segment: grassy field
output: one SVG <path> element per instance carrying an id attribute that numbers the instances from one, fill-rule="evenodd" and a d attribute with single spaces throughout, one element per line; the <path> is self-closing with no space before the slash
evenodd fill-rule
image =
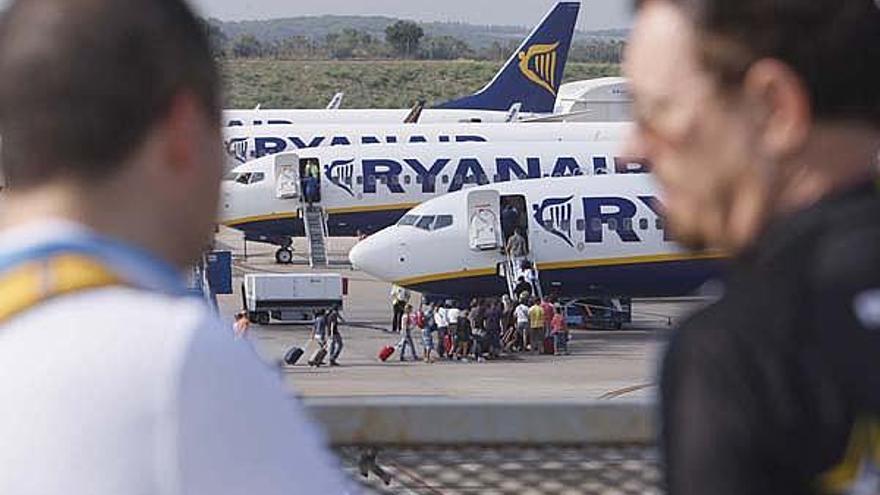
<path id="1" fill-rule="evenodd" d="M 259 104 L 266 108 L 324 108 L 336 91 L 346 92 L 343 108 L 409 108 L 421 97 L 430 103 L 443 101 L 475 92 L 487 83 L 500 67 L 500 62 L 464 61 L 439 62 L 435 61 L 288 61 L 265 60 L 228 60 L 223 67 L 226 78 L 226 108 L 251 108 Z M 619 75 L 620 68 L 616 65 L 568 64 L 566 71 L 566 80 L 578 80 L 597 77 Z"/>

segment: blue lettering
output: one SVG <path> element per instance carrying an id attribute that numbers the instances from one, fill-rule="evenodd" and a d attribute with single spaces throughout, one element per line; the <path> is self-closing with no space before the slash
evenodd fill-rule
<path id="1" fill-rule="evenodd" d="M 402 167 L 397 161 L 380 159 L 378 160 L 363 160 L 364 193 L 377 193 L 377 188 L 376 184 L 379 178 L 384 178 L 384 182 L 392 193 L 399 194 L 405 193 L 400 183 L 399 177 L 402 172 Z"/>
<path id="2" fill-rule="evenodd" d="M 381 144 L 381 142 L 378 138 L 374 136 L 365 135 L 361 137 L 361 143 L 364 144 Z"/>
<path id="3" fill-rule="evenodd" d="M 662 203 L 660 202 L 658 198 L 651 196 L 639 196 L 639 200 L 647 206 L 658 218 L 662 220 L 664 218 L 663 207 Z M 663 229 L 664 235 L 664 241 L 672 241 L 674 240 L 670 232 L 665 228 Z"/>
<path id="4" fill-rule="evenodd" d="M 471 158 L 465 158 L 460 160 L 448 192 L 453 192 L 461 190 L 466 183 L 473 183 L 481 185 L 489 184 L 488 178 L 481 164 L 477 159 Z"/>
<path id="5" fill-rule="evenodd" d="M 386 142 L 389 144 L 396 144 L 398 141 L 396 136 L 386 136 Z"/>
<path id="6" fill-rule="evenodd" d="M 484 137 L 473 135 L 461 135 L 455 137 L 455 141 L 459 143 L 466 142 L 488 142 Z"/>
<path id="7" fill-rule="evenodd" d="M 524 170 L 516 160 L 512 158 L 496 158 L 496 165 L 499 182 L 507 182 L 511 180 L 511 172 L 518 180 L 541 178 L 541 164 L 539 158 L 527 158 L 527 165 L 528 171 Z"/>
<path id="8" fill-rule="evenodd" d="M 585 233 L 585 243 L 603 243 L 603 226 L 608 225 L 611 230 L 615 231 L 623 242 L 641 242 L 633 229 L 633 220 L 637 212 L 637 208 L 635 204 L 627 199 L 614 197 L 594 197 L 590 198 L 583 198 L 583 205 L 586 224 Z M 608 213 L 607 209 L 614 209 L 615 211 Z"/>
<path id="9" fill-rule="evenodd" d="M 347 137 L 343 136 L 335 136 L 332 140 L 330 146 L 334 146 L 343 145 L 347 146 L 352 144 L 351 143 L 350 141 Z"/>
<path id="10" fill-rule="evenodd" d="M 264 156 L 283 152 L 287 147 L 287 143 L 284 139 L 278 138 L 271 137 L 267 138 L 255 138 L 255 155 L 257 159 Z"/>
<path id="11" fill-rule="evenodd" d="M 231 122 L 230 120 L 227 126 L 228 127 L 244 126 L 244 123 L 240 120 L 232 120 Z"/>
<path id="12" fill-rule="evenodd" d="M 407 159 L 403 161 L 416 173 L 418 177 L 421 177 L 422 193 L 436 193 L 436 179 L 450 161 L 449 159 L 442 158 L 436 160 L 430 169 L 426 169 L 417 159 Z"/>
<path id="13" fill-rule="evenodd" d="M 321 145 L 326 138 L 322 136 L 318 136 L 314 137 L 307 145 L 304 140 L 296 136 L 292 136 L 294 137 L 289 137 L 290 142 L 298 149 L 313 148 L 321 146 Z"/>
<path id="14" fill-rule="evenodd" d="M 558 157 L 552 175 L 553 177 L 576 176 L 583 175 L 579 164 L 575 158 L 571 157 Z"/>
<path id="15" fill-rule="evenodd" d="M 268 120 L 267 123 L 269 125 L 292 125 L 292 122 L 287 120 Z"/>
<path id="16" fill-rule="evenodd" d="M 427 143 L 428 141 L 426 137 L 418 135 L 414 135 L 409 138 L 409 142 L 412 143 Z"/>
<path id="17" fill-rule="evenodd" d="M 602 156 L 598 156 L 593 158 L 593 171 L 594 175 L 604 175 L 608 173 L 608 162 L 606 157 Z"/>

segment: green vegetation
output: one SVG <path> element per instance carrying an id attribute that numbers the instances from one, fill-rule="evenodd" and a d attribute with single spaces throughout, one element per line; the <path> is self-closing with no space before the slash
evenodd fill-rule
<path id="1" fill-rule="evenodd" d="M 259 104 L 264 108 L 324 108 L 335 92 L 343 91 L 347 94 L 342 108 L 409 108 L 419 99 L 426 99 L 428 103 L 444 101 L 472 93 L 484 86 L 499 69 L 501 63 L 485 61 L 299 61 L 260 59 L 229 59 L 222 62 L 226 78 L 226 108 L 252 108 Z M 566 81 L 619 75 L 619 66 L 610 64 L 569 63 L 566 68 Z"/>

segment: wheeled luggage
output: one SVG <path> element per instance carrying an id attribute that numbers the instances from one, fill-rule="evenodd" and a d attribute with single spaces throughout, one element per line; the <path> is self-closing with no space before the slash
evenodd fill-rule
<path id="1" fill-rule="evenodd" d="M 384 362 L 388 360 L 394 353 L 395 351 L 394 347 L 390 346 L 386 346 L 381 349 L 381 350 L 379 354 L 379 359 Z"/>

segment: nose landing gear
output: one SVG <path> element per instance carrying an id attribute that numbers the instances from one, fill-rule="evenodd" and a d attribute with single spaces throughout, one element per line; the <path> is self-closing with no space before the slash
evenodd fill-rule
<path id="1" fill-rule="evenodd" d="M 289 247 L 282 247 L 277 250 L 275 254 L 275 259 L 278 264 L 291 264 L 293 260 L 293 250 Z"/>

